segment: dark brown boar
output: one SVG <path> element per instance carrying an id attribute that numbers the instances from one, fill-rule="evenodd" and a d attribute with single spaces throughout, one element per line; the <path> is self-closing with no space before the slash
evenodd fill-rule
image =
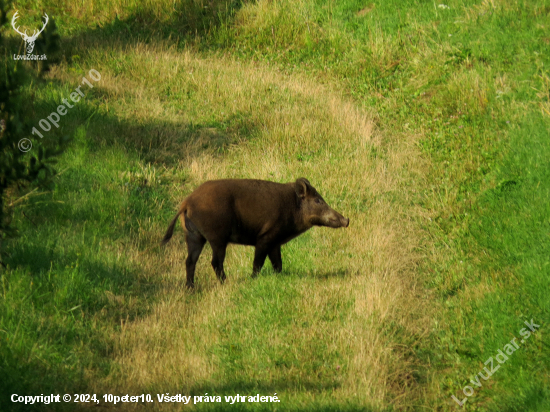
<path id="1" fill-rule="evenodd" d="M 350 220 L 331 209 L 307 179 L 299 178 L 295 182 L 284 184 L 261 180 L 233 179 L 208 181 L 200 186 L 182 202 L 179 211 L 170 224 L 162 242 L 164 244 L 171 239 L 178 217 L 180 216 L 189 254 L 186 260 L 187 286 L 193 288 L 194 282 L 195 266 L 206 241 L 210 243 L 213 253 L 212 266 L 219 280 L 223 283 L 226 277 L 223 265 L 228 243 L 256 246 L 253 264 L 253 278 L 261 270 L 268 255 L 275 271 L 279 273 L 282 269 L 281 246 L 314 226 L 325 226 L 334 228 L 348 227 Z"/>

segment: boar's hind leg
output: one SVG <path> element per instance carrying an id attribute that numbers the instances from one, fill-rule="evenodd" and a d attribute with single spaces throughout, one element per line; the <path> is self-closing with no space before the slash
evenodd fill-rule
<path id="1" fill-rule="evenodd" d="M 187 287 L 192 288 L 194 287 L 194 278 L 196 263 L 201 253 L 205 243 L 206 239 L 199 233 L 194 233 L 186 232 L 186 239 L 188 254 L 186 261 Z"/>
<path id="2" fill-rule="evenodd" d="M 268 254 L 268 256 L 272 264 L 273 269 L 278 273 L 282 271 L 282 263 L 281 250 L 281 246 L 279 245 L 270 250 Z"/>
<path id="3" fill-rule="evenodd" d="M 210 242 L 212 249 L 213 256 L 211 264 L 220 282 L 223 284 L 226 278 L 226 277 L 223 265 L 225 257 L 226 251 L 227 243 L 214 243 Z"/>

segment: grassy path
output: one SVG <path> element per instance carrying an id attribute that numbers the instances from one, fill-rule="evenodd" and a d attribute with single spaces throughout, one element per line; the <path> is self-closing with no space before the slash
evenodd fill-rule
<path id="1" fill-rule="evenodd" d="M 550 5 L 544 0 L 530 2 L 454 1 L 439 5 L 404 2 L 263 1 L 246 3 L 183 1 L 122 4 L 114 0 L 77 5 L 59 2 L 44 7 L 57 15 L 66 57 L 43 84 L 28 86 L 29 114 L 42 119 L 95 68 L 102 78 L 63 120 L 59 133 L 75 133 L 75 146 L 63 157 L 56 189 L 21 203 L 13 215 L 21 236 L 6 247 L 8 269 L 1 272 L 0 329 L 0 409 L 17 410 L 18 405 L 5 401 L 12 394 L 87 392 L 122 394 L 161 393 L 195 395 L 278 394 L 281 404 L 241 404 L 233 409 L 308 411 L 454 410 L 463 399 L 465 410 L 548 410 L 548 318 L 550 205 L 548 34 Z M 252 248 L 230 247 L 227 259 L 228 283 L 220 288 L 209 265 L 209 251 L 199 260 L 196 294 L 184 290 L 184 244 L 180 227 L 167 249 L 155 247 L 179 202 L 204 180 L 225 177 L 251 177 L 285 182 L 306 176 L 332 206 L 351 219 L 349 230 L 314 229 L 283 248 L 284 271 L 276 276 L 267 266 L 256 280 L 250 279 Z M 503 349 L 531 319 L 539 326 L 489 379 L 478 379 L 485 361 Z M 195 409 L 226 410 L 227 404 L 200 403 Z M 153 404 L 150 408 L 181 410 L 181 405 Z M 120 409 L 140 408 L 126 403 Z"/>

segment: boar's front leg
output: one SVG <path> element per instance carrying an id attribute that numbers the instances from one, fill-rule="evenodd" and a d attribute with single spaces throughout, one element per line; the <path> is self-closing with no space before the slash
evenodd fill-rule
<path id="1" fill-rule="evenodd" d="M 279 245 L 273 246 L 273 244 L 263 242 L 256 244 L 255 255 L 253 265 L 253 270 L 252 277 L 256 277 L 261 270 L 265 262 L 266 257 L 269 256 L 269 258 L 275 271 L 279 273 L 282 269 L 281 246 Z"/>
<path id="2" fill-rule="evenodd" d="M 223 265 L 225 257 L 226 251 L 227 243 L 211 243 L 212 251 L 213 255 L 211 264 L 221 284 L 223 284 L 226 278 Z"/>
<path id="3" fill-rule="evenodd" d="M 253 263 L 253 270 L 252 277 L 256 277 L 261 270 L 264 264 L 269 251 L 270 251 L 270 247 L 264 243 L 257 243 L 255 250 L 255 255 Z"/>
<path id="4" fill-rule="evenodd" d="M 282 262 L 281 251 L 281 247 L 282 246 L 278 245 L 274 247 L 269 251 L 268 256 L 271 262 L 273 269 L 278 273 L 282 271 Z"/>

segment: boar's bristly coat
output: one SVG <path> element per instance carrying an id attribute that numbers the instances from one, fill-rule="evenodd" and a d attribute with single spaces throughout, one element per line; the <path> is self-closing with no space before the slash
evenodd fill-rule
<path id="1" fill-rule="evenodd" d="M 281 246 L 314 226 L 325 226 L 334 228 L 348 227 L 350 220 L 331 209 L 307 179 L 299 178 L 295 182 L 284 184 L 260 180 L 234 179 L 207 181 L 200 186 L 183 201 L 177 214 L 170 224 L 163 240 L 164 245 L 172 236 L 178 217 L 180 217 L 187 245 L 188 255 L 186 260 L 187 286 L 193 288 L 196 263 L 206 242 L 210 243 L 213 252 L 212 266 L 219 280 L 223 283 L 226 277 L 223 265 L 228 243 L 256 246 L 253 264 L 253 278 L 261 269 L 268 256 L 275 271 L 279 273 L 282 269 Z"/>

